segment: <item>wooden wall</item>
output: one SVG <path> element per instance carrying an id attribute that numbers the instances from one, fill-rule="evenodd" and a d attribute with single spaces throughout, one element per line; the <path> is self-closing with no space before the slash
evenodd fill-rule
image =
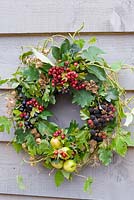
<path id="1" fill-rule="evenodd" d="M 40 0 L 0 0 L 0 76 L 3 78 L 9 77 L 19 65 L 18 57 L 21 51 L 21 46 L 29 46 L 34 45 L 43 40 L 54 33 L 57 33 L 65 35 L 69 32 L 74 32 L 84 22 L 85 26 L 82 32 L 81 36 L 87 39 L 92 36 L 97 36 L 97 45 L 108 53 L 104 56 L 110 63 L 121 60 L 125 63 L 132 65 L 134 64 L 134 25 L 133 21 L 134 17 L 134 1 L 132 0 L 79 0 L 50 0 L 46 1 Z M 94 169 L 89 167 L 83 170 L 82 174 L 90 175 L 94 177 L 93 191 L 91 195 L 82 192 L 83 182 L 81 178 L 75 177 L 72 183 L 65 182 L 60 188 L 55 188 L 53 181 L 53 177 L 48 175 L 49 172 L 39 165 L 38 168 L 33 168 L 26 164 L 22 164 L 21 160 L 26 156 L 22 153 L 18 154 L 14 151 L 9 143 L 13 136 L 13 132 L 9 135 L 2 133 L 0 135 L 0 200 L 9 199 L 40 200 L 44 199 L 46 200 L 67 199 L 71 198 L 76 199 L 112 200 L 131 200 L 134 195 L 134 149 L 130 147 L 126 158 L 120 158 L 115 156 L 111 165 L 107 168 L 102 166 Z M 134 93 L 134 72 L 125 69 L 120 72 L 119 77 L 120 84 L 125 88 L 128 96 L 132 96 Z M 18 189 L 16 182 L 16 176 L 19 174 L 23 176 L 26 187 L 24 191 Z M 4 95 L 0 100 L 0 112 L 3 116 L 6 112 L 6 109 Z M 0 94 L 6 92 L 5 88 L 0 88 Z M 75 106 L 76 112 L 75 116 L 77 119 L 77 110 Z M 129 127 L 133 132 L 134 128 Z M 67 121 L 66 117 L 63 121 Z"/>

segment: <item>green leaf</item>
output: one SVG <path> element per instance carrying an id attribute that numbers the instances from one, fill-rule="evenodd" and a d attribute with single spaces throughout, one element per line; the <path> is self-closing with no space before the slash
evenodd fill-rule
<path id="1" fill-rule="evenodd" d="M 86 120 L 89 119 L 90 115 L 90 114 L 89 110 L 85 108 L 86 109 L 81 109 L 80 112 L 80 116 L 82 120 Z"/>
<path id="2" fill-rule="evenodd" d="M 90 105 L 95 98 L 96 97 L 92 96 L 90 92 L 85 90 L 77 90 L 79 91 L 74 91 L 72 103 L 76 103 L 82 107 L 83 108 L 86 106 L 90 106 Z"/>
<path id="3" fill-rule="evenodd" d="M 42 61 L 42 62 L 47 63 L 53 66 L 55 65 L 47 58 L 49 57 L 47 57 L 43 54 L 39 52 L 34 48 L 32 48 L 32 50 L 34 54 L 36 57 L 37 58 Z"/>
<path id="4" fill-rule="evenodd" d="M 71 175 L 72 174 L 63 170 L 61 171 L 64 177 L 68 180 L 70 179 Z"/>
<path id="5" fill-rule="evenodd" d="M 22 145 L 17 143 L 14 141 L 12 143 L 13 147 L 18 154 L 22 149 Z"/>
<path id="6" fill-rule="evenodd" d="M 91 37 L 88 43 L 91 45 L 94 45 L 92 44 L 96 43 L 97 40 L 96 37 Z"/>
<path id="7" fill-rule="evenodd" d="M 90 47 L 86 50 L 83 51 L 82 56 L 86 59 L 90 61 L 94 61 L 98 59 L 98 55 L 105 54 L 104 51 L 103 51 L 95 46 L 92 46 Z"/>
<path id="8" fill-rule="evenodd" d="M 74 42 L 77 46 L 78 44 L 78 47 L 82 49 L 84 47 L 85 41 L 84 39 L 77 39 L 79 40 L 75 40 Z"/>
<path id="9" fill-rule="evenodd" d="M 4 84 L 9 80 L 7 79 L 2 79 L 4 80 L 0 80 L 0 85 Z"/>
<path id="10" fill-rule="evenodd" d="M 104 81 L 106 80 L 106 75 L 105 70 L 100 67 L 92 65 L 90 65 L 90 67 L 89 65 L 87 69 L 88 71 L 88 72 L 95 75 L 99 80 Z"/>
<path id="11" fill-rule="evenodd" d="M 38 130 L 43 137 L 46 133 L 46 135 L 50 135 L 56 131 L 57 129 L 57 125 L 56 125 L 53 123 L 46 121 L 42 121 L 38 122 L 37 126 Z"/>
<path id="12" fill-rule="evenodd" d="M 0 116 L 0 132 L 7 131 L 7 133 L 10 133 L 10 131 L 12 124 L 10 120 L 6 117 L 4 116 Z"/>
<path id="13" fill-rule="evenodd" d="M 116 88 L 114 88 L 111 87 L 107 90 L 105 98 L 109 103 L 111 100 L 118 100 L 119 96 L 119 94 Z"/>
<path id="14" fill-rule="evenodd" d="M 40 144 L 38 145 L 37 149 L 37 153 L 40 155 L 44 154 L 48 154 L 50 150 L 49 143 L 47 140 L 42 140 Z"/>
<path id="15" fill-rule="evenodd" d="M 126 119 L 125 124 L 124 122 L 124 126 L 128 126 L 127 127 L 132 123 L 133 119 L 133 114 L 129 113 L 125 113 Z"/>
<path id="16" fill-rule="evenodd" d="M 83 187 L 84 191 L 84 192 L 88 192 L 88 190 L 91 194 L 91 188 L 93 181 L 92 177 L 89 177 L 85 180 L 84 185 L 84 189 Z"/>
<path id="17" fill-rule="evenodd" d="M 107 149 L 101 148 L 100 148 L 98 152 L 99 154 L 99 158 L 102 163 L 106 166 L 110 164 L 112 160 L 112 151 Z"/>
<path id="18" fill-rule="evenodd" d="M 121 63 L 123 62 L 116 62 L 112 64 L 111 65 L 111 69 L 116 72 L 120 70 L 121 69 L 123 64 Z"/>
<path id="19" fill-rule="evenodd" d="M 72 44 L 70 49 L 70 53 L 74 55 L 75 54 L 79 52 L 81 50 L 77 44 Z"/>
<path id="20" fill-rule="evenodd" d="M 20 190 L 25 190 L 26 188 L 24 184 L 23 177 L 19 175 L 16 177 L 17 183 L 17 184 Z"/>
<path id="21" fill-rule="evenodd" d="M 52 112 L 45 110 L 40 114 L 37 116 L 42 119 L 47 120 L 47 118 L 53 115 Z"/>
<path id="22" fill-rule="evenodd" d="M 70 43 L 68 39 L 65 39 L 61 45 L 61 53 L 63 54 L 67 52 L 68 50 L 69 52 L 70 47 Z"/>
<path id="23" fill-rule="evenodd" d="M 20 60 L 22 60 L 24 62 L 26 57 L 27 57 L 33 54 L 33 52 L 32 51 L 28 51 L 26 52 L 21 55 L 20 54 L 20 58 L 19 56 Z"/>
<path id="24" fill-rule="evenodd" d="M 25 68 L 23 72 L 23 74 L 26 79 L 26 81 L 31 81 L 29 82 L 34 81 L 35 81 L 39 79 L 39 74 L 38 70 L 34 67 L 27 67 L 29 68 Z"/>
<path id="25" fill-rule="evenodd" d="M 55 182 L 55 184 L 58 188 L 64 181 L 64 177 L 61 171 L 59 169 L 55 174 L 55 178 L 54 176 Z"/>
<path id="26" fill-rule="evenodd" d="M 52 49 L 52 53 L 53 57 L 57 60 L 61 59 L 61 52 L 59 47 L 55 46 L 53 46 Z"/>
<path id="27" fill-rule="evenodd" d="M 22 144 L 25 140 L 26 135 L 27 137 L 27 132 L 25 133 L 23 129 L 17 129 L 16 131 L 15 129 L 16 141 L 18 144 Z"/>
<path id="28" fill-rule="evenodd" d="M 119 155 L 124 157 L 126 155 L 127 149 L 127 145 L 125 137 L 124 137 L 121 135 L 117 135 L 112 142 L 113 149 L 117 152 L 116 153 L 120 154 Z"/>
<path id="29" fill-rule="evenodd" d="M 50 86 L 48 86 L 50 85 L 46 86 L 45 91 L 42 98 L 43 101 L 48 102 L 49 101 L 50 93 Z"/>

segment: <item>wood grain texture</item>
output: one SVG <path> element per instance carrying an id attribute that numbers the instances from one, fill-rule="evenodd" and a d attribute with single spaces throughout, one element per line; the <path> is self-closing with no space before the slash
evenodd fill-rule
<path id="1" fill-rule="evenodd" d="M 65 198 L 64 199 L 62 198 L 50 198 L 48 197 L 49 198 L 43 197 L 38 197 L 23 195 L 24 196 L 20 195 L 8 195 L 4 194 L 6 195 L 2 194 L 0 196 L 0 200 L 70 200 Z"/>
<path id="2" fill-rule="evenodd" d="M 30 166 L 26 163 L 22 164 L 22 159 L 26 158 L 24 154 L 20 153 L 18 156 L 15 152 L 10 145 L 7 146 L 1 143 L 0 146 L 0 194 L 10 194 L 36 196 L 52 197 L 65 198 L 85 199 L 106 200 L 120 200 L 118 199 L 125 200 L 132 200 L 132 196 L 134 195 L 134 162 L 133 157 L 134 153 L 134 149 L 129 149 L 127 156 L 125 158 L 121 158 L 117 156 L 114 157 L 112 164 L 108 167 L 101 166 L 97 168 L 88 167 L 82 170 L 81 173 L 82 175 L 91 176 L 94 178 L 94 182 L 92 190 L 92 194 L 88 194 L 83 192 L 83 179 L 75 176 L 71 183 L 67 181 L 60 187 L 56 188 L 53 181 L 53 175 L 49 176 L 49 170 L 44 169 L 41 165 L 35 168 Z M 16 178 L 17 174 L 23 176 L 24 182 L 26 189 L 23 191 L 19 189 L 16 183 Z"/>
<path id="3" fill-rule="evenodd" d="M 92 0 L 88 1 L 89 0 L 70 0 L 72 1 L 64 0 L 51 0 L 47 1 L 37 0 L 7 0 L 4 1 L 0 0 L 0 33 L 33 33 L 56 32 L 73 32 L 77 30 L 84 21 L 85 25 L 84 32 L 113 32 L 113 31 L 117 32 L 123 31 L 130 32 L 134 30 L 134 26 L 133 22 L 134 14 L 133 10 L 134 8 L 134 4 L 133 0 L 108 0 L 110 1 L 104 0 L 95 0 L 97 1 Z"/>
<path id="4" fill-rule="evenodd" d="M 39 41 L 41 44 L 46 38 L 46 36 L 14 36 L 12 37 L 8 36 L 6 37 L 0 37 L 0 76 L 2 76 L 2 78 L 6 78 L 11 77 L 11 74 L 14 73 L 17 68 L 19 64 L 19 56 L 21 52 L 21 46 L 28 46 L 37 45 Z M 132 65 L 134 64 L 134 49 L 133 51 L 134 43 L 134 35 L 97 35 L 97 46 L 103 49 L 107 54 L 103 55 L 109 63 L 112 63 L 116 61 L 123 61 L 123 63 L 126 63 Z M 134 72 L 124 69 L 120 74 L 120 84 L 127 90 L 133 90 L 134 88 Z M 91 35 L 86 34 L 88 35 L 82 35 L 82 37 L 88 40 L 91 36 Z M 56 40 L 59 41 L 59 39 Z"/>
<path id="5" fill-rule="evenodd" d="M 67 95 L 60 95 L 56 97 L 57 101 L 57 103 L 49 108 L 53 113 L 54 114 L 53 117 L 49 118 L 49 120 L 56 123 L 61 127 L 68 127 L 71 120 L 76 120 L 79 124 L 81 126 L 83 125 L 83 121 L 80 119 L 80 115 L 79 114 L 80 108 L 78 105 L 72 104 L 72 100 L 71 96 Z M 5 99 L 6 96 L 7 98 L 7 95 L 4 95 L 0 97 L 0 111 L 1 115 L 7 115 L 7 110 L 6 106 L 7 102 Z M 11 142 L 14 136 L 14 129 L 12 128 L 10 134 L 4 133 L 0 133 L 0 141 L 4 141 Z M 133 137 L 134 139 L 134 124 L 132 124 L 126 129 L 132 132 Z M 126 97 L 129 98 L 133 96 L 134 96 L 134 92 L 127 92 L 127 93 Z M 3 93 L 7 92 L 6 90 L 2 92 L 0 90 L 0 95 L 5 94 Z M 130 103 L 132 104 L 129 106 L 133 108 L 134 104 Z"/>

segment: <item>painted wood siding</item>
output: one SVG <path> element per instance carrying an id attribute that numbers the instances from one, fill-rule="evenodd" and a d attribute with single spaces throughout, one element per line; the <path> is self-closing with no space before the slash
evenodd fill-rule
<path id="1" fill-rule="evenodd" d="M 9 77 L 17 68 L 19 64 L 19 55 L 21 52 L 21 46 L 28 46 L 35 45 L 54 33 L 65 34 L 75 31 L 84 22 L 85 26 L 82 32 L 81 36 L 88 40 L 92 36 L 97 36 L 97 45 L 107 53 L 105 57 L 109 63 L 122 60 L 125 63 L 132 65 L 134 64 L 134 25 L 133 21 L 134 17 L 134 1 L 132 0 L 78 0 L 51 0 L 47 1 L 39 0 L 0 0 L 0 76 L 3 78 Z M 94 169 L 89 167 L 81 171 L 82 175 L 90 175 L 94 178 L 93 191 L 90 195 L 83 192 L 83 180 L 79 177 L 75 177 L 72 183 L 66 181 L 60 188 L 56 188 L 53 182 L 53 175 L 49 177 L 49 171 L 39 165 L 37 168 L 31 167 L 27 164 L 21 162 L 22 158 L 26 159 L 26 155 L 23 153 L 17 154 L 11 147 L 10 142 L 13 137 L 13 129 L 10 135 L 3 133 L 0 134 L 0 200 L 17 199 L 32 200 L 47 200 L 66 199 L 73 198 L 71 199 L 116 200 L 132 200 L 132 196 L 134 196 L 134 149 L 130 147 L 127 156 L 124 158 L 120 158 L 115 155 L 112 164 L 107 168 L 103 166 Z M 125 88 L 128 97 L 133 96 L 134 94 L 134 72 L 124 68 L 119 75 L 120 84 Z M 27 189 L 23 191 L 18 189 L 16 182 L 16 177 L 18 174 L 22 175 Z M 6 107 L 5 94 L 0 99 L 0 111 L 1 115 L 6 114 Z M 64 126 L 69 122 L 70 118 L 69 114 L 66 114 L 66 118 L 58 118 L 59 122 Z M 78 108 L 74 107 L 74 113 L 71 113 L 71 116 L 78 120 Z M 0 88 L 0 95 L 11 90 L 7 90 L 7 86 Z M 62 109 L 67 113 L 67 111 L 62 102 Z M 134 127 L 130 126 L 129 129 L 134 132 Z M 66 106 L 70 106 L 70 111 L 72 107 L 66 101 Z"/>

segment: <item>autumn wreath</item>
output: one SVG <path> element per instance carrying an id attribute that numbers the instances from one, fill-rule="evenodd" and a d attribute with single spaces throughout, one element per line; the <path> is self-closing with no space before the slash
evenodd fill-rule
<path id="1" fill-rule="evenodd" d="M 114 151 L 121 156 L 125 156 L 128 145 L 134 145 L 130 137 L 130 133 L 124 129 L 121 123 L 122 119 L 126 118 L 124 126 L 128 126 L 132 119 L 134 111 L 129 108 L 127 104 L 130 100 L 121 98 L 126 92 L 119 85 L 116 76 L 122 65 L 121 63 L 115 63 L 109 66 L 102 56 L 104 53 L 101 49 L 93 45 L 96 39 L 92 37 L 88 43 L 88 47 L 84 48 L 86 41 L 80 38 L 74 38 L 75 34 L 69 39 L 64 37 L 60 45 L 54 42 L 55 36 L 47 39 L 42 46 L 33 47 L 28 51 L 20 55 L 21 65 L 9 80 L 1 80 L 1 83 L 10 82 L 14 90 L 8 100 L 8 108 L 10 108 L 10 119 L 8 122 L 4 117 L 0 117 L 0 127 L 2 132 L 5 127 L 8 132 L 11 119 L 15 127 L 13 145 L 17 152 L 23 149 L 30 157 L 28 162 L 32 165 L 42 162 L 43 166 L 55 171 L 55 182 L 58 187 L 63 182 L 64 178 L 70 180 L 73 175 L 77 175 L 79 171 L 83 166 L 90 165 L 95 166 L 101 163 L 107 166 L 111 162 Z M 63 128 L 52 122 L 48 118 L 54 114 L 49 109 L 51 105 L 56 103 L 56 95 L 67 93 L 72 96 L 72 102 L 80 106 L 80 117 L 84 122 L 82 127 L 75 121 L 71 121 L 69 127 Z M 84 191 L 87 191 L 92 181 L 92 177 L 85 177 Z M 124 112 L 125 104 L 131 112 Z M 51 41 L 53 45 L 49 45 Z"/>

